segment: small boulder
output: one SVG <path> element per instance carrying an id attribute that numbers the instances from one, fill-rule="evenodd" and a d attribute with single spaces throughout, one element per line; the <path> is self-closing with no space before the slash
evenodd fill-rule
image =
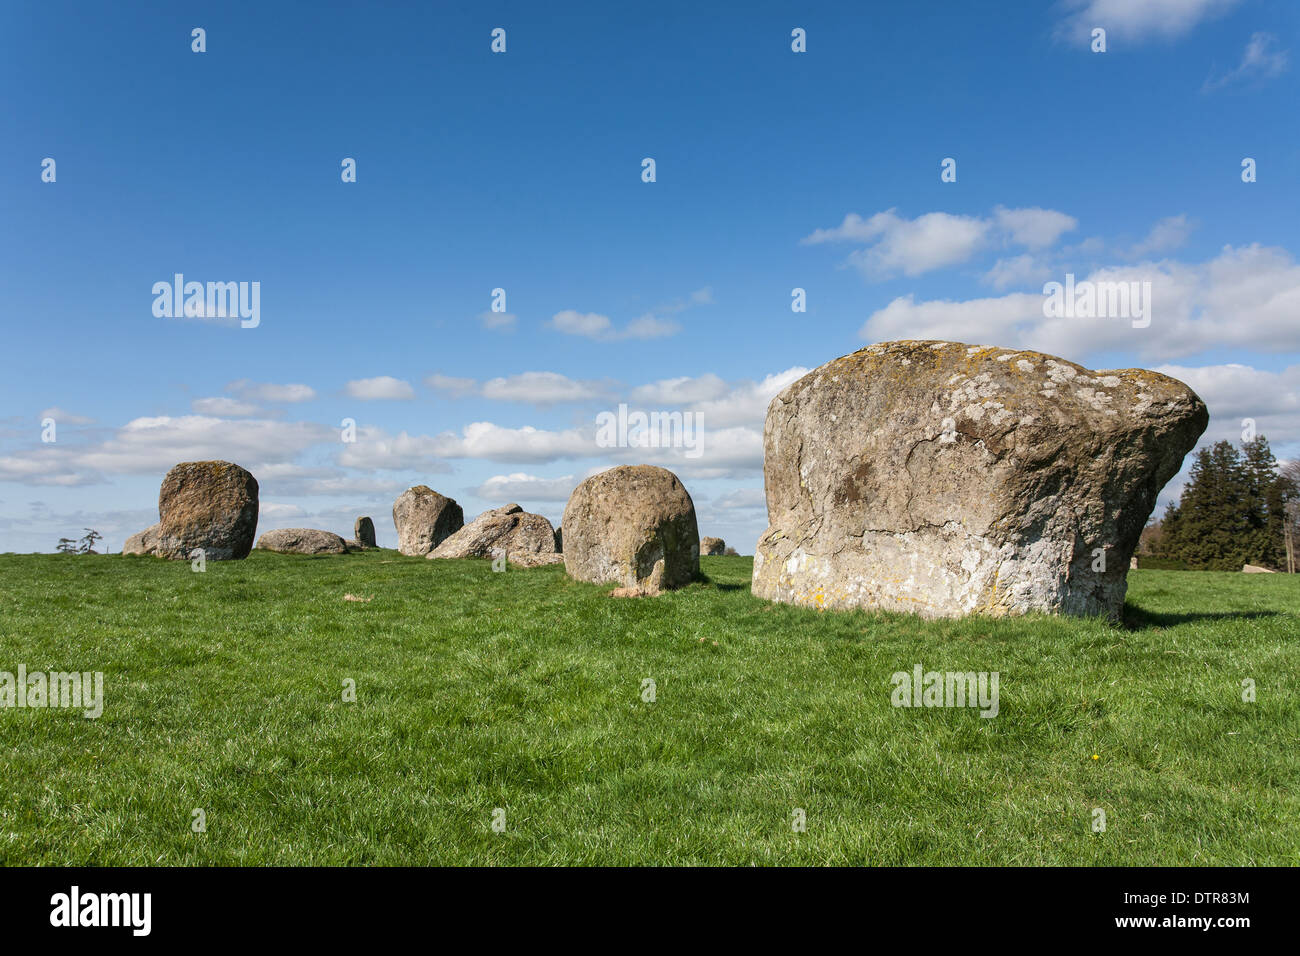
<path id="1" fill-rule="evenodd" d="M 427 556 L 432 559 L 453 558 L 481 558 L 494 557 L 494 552 L 504 551 L 509 562 L 518 553 L 554 554 L 554 529 L 544 516 L 524 512 L 520 506 L 514 503 L 487 511 L 444 540 Z"/>
<path id="2" fill-rule="evenodd" d="M 354 524 L 354 538 L 363 548 L 377 548 L 374 523 L 370 517 L 358 517 Z"/>
<path id="3" fill-rule="evenodd" d="M 122 554 L 127 555 L 154 555 L 157 549 L 159 525 L 155 524 L 144 530 L 128 537 L 123 547 Z"/>
<path id="4" fill-rule="evenodd" d="M 172 559 L 189 560 L 195 549 L 202 549 L 205 559 L 211 561 L 244 559 L 253 547 L 258 517 L 258 482 L 247 470 L 231 462 L 213 461 L 179 463 L 169 471 L 162 482 L 159 498 L 160 521 L 157 527 L 157 541 L 153 554 Z"/>
<path id="5" fill-rule="evenodd" d="M 393 518 L 399 539 L 398 548 L 401 554 L 415 556 L 427 555 L 446 539 L 464 526 L 463 510 L 457 502 L 423 485 L 411 487 L 401 494 L 394 503 Z"/>
<path id="6" fill-rule="evenodd" d="M 1245 564 L 1242 569 L 1242 573 L 1277 573 L 1270 569 L 1255 565 Z"/>
<path id="7" fill-rule="evenodd" d="M 650 594 L 685 585 L 699 576 L 699 538 L 697 521 L 692 499 L 676 475 L 658 466 L 618 466 L 586 479 L 575 489 L 566 507 L 562 523 L 566 537 L 563 556 L 567 573 L 574 579 L 596 583 L 614 583 Z"/>
<path id="8" fill-rule="evenodd" d="M 725 541 L 717 537 L 710 537 L 706 536 L 701 539 L 700 544 L 700 551 L 701 555 L 714 556 L 719 556 L 724 554 L 726 549 Z"/>
<path id="9" fill-rule="evenodd" d="M 284 553 L 307 554 L 311 555 L 324 554 L 341 554 L 349 552 L 345 542 L 339 535 L 323 530 L 299 528 L 269 530 L 259 538 L 256 545 L 258 549 Z"/>

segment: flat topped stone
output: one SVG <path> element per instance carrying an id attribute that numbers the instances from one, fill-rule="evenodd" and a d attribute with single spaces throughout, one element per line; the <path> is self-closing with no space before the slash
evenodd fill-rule
<path id="1" fill-rule="evenodd" d="M 1117 617 L 1122 609 L 1130 559 L 1161 488 L 1177 471 L 1209 421 L 1205 405 L 1188 386 L 1164 375 L 1140 369 L 1095 371 L 1040 352 L 933 341 L 900 341 L 871 346 L 828 363 L 785 388 L 769 405 L 764 432 L 764 470 L 769 526 L 757 545 L 752 591 L 762 598 L 822 608 L 878 608 L 938 617 L 1039 611 Z"/>

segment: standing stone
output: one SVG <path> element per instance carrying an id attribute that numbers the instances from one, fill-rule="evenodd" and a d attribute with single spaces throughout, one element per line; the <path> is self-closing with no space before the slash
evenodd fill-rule
<path id="1" fill-rule="evenodd" d="M 555 550 L 558 554 L 563 552 L 563 540 L 562 525 L 555 528 Z"/>
<path id="2" fill-rule="evenodd" d="M 345 554 L 349 550 L 341 536 L 331 532 L 315 529 L 293 528 L 268 531 L 259 538 L 256 546 L 260 550 L 313 555 L 324 554 Z"/>
<path id="3" fill-rule="evenodd" d="M 701 555 L 714 556 L 719 556 L 724 554 L 726 546 L 722 538 L 705 536 L 700 540 L 700 551 Z"/>
<path id="4" fill-rule="evenodd" d="M 699 536 L 694 504 L 676 475 L 658 466 L 618 466 L 586 479 L 572 493 L 561 521 L 565 534 L 563 557 L 567 573 L 575 579 L 597 583 L 612 582 L 648 595 L 683 586 L 699 575 Z"/>
<path id="5" fill-rule="evenodd" d="M 494 552 L 505 551 L 508 561 L 515 553 L 554 554 L 554 529 L 544 516 L 524 512 L 519 505 L 514 503 L 485 512 L 473 521 L 445 539 L 427 556 L 431 559 L 496 557 Z"/>
<path id="6" fill-rule="evenodd" d="M 1133 369 L 1095 372 L 1043 353 L 934 341 L 904 341 L 875 345 L 830 362 L 787 387 L 769 404 L 764 433 L 764 470 L 769 527 L 760 539 L 754 560 L 753 592 L 762 598 L 820 608 L 875 608 L 938 617 L 1019 614 L 1031 611 L 1118 617 L 1123 607 L 1129 562 L 1161 488 L 1174 474 L 1209 422 L 1205 405 L 1187 385 L 1158 373 Z"/>
<path id="7" fill-rule="evenodd" d="M 235 464 L 223 460 L 179 463 L 169 471 L 162 482 L 159 498 L 160 520 L 153 554 L 172 559 L 190 559 L 195 549 L 203 549 L 206 561 L 244 559 L 252 549 L 258 517 L 258 483 L 251 473 Z"/>
<path id="8" fill-rule="evenodd" d="M 156 524 L 127 538 L 122 553 L 128 555 L 154 555 L 157 550 L 159 525 Z"/>
<path id="9" fill-rule="evenodd" d="M 374 524 L 370 517 L 358 517 L 354 524 L 354 539 L 367 548 L 377 548 Z"/>
<path id="10" fill-rule="evenodd" d="M 444 540 L 464 525 L 463 511 L 459 504 L 424 485 L 409 488 L 397 498 L 393 507 L 393 519 L 399 537 L 398 549 L 404 555 L 419 556 L 428 554 Z"/>

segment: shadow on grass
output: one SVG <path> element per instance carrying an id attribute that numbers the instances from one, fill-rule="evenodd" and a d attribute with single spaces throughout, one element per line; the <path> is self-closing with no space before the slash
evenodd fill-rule
<path id="1" fill-rule="evenodd" d="M 1203 621 L 1238 621 L 1274 617 L 1280 612 L 1270 610 L 1223 612 L 1194 612 L 1172 613 L 1148 611 L 1126 603 L 1123 610 L 1122 625 L 1126 630 L 1137 631 L 1158 628 L 1166 628 L 1188 623 Z"/>

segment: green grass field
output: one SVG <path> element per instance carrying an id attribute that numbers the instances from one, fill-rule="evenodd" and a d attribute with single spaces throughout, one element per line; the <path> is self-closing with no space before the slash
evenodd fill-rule
<path id="1" fill-rule="evenodd" d="M 609 599 L 606 588 L 570 582 L 560 566 L 493 574 L 487 561 L 430 561 L 382 551 L 322 558 L 263 554 L 194 573 L 188 563 L 113 556 L 0 555 L 0 669 L 104 671 L 105 713 L 94 721 L 73 710 L 0 709 L 0 864 L 1067 864 L 1297 864 L 1300 847 L 1300 576 L 1133 571 L 1126 625 L 1044 617 L 927 622 L 902 616 L 813 611 L 765 603 L 749 594 L 749 558 L 703 558 L 706 581 L 658 599 Z M 976 710 L 892 708 L 890 674 L 914 668 L 1000 672 L 1000 715 L 983 720 Z M 1094 807 L 1107 812 L 1106 832 L 1092 832 Z M 192 832 L 193 809 L 205 810 L 207 832 Z M 1242 679 L 1255 680 L 1257 701 L 1242 701 Z M 342 701 L 344 679 L 356 680 L 356 703 Z M 643 679 L 656 681 L 656 701 L 642 702 Z M 505 809 L 505 832 L 492 831 L 493 809 Z M 806 811 L 806 833 L 793 830 L 795 808 Z"/>

